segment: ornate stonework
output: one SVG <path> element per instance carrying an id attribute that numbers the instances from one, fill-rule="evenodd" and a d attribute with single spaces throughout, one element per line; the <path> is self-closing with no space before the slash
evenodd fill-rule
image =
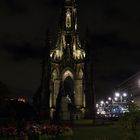
<path id="1" fill-rule="evenodd" d="M 64 7 L 62 13 L 61 26 L 60 30 L 58 34 L 57 42 L 55 48 L 50 51 L 50 66 L 51 70 L 50 89 L 50 112 L 52 119 L 54 116 L 54 112 L 56 111 L 57 107 L 57 101 L 59 96 L 61 95 L 60 106 L 61 110 L 60 108 L 59 114 L 60 112 L 61 119 L 68 120 L 72 117 L 73 118 L 77 118 L 75 119 L 82 118 L 84 115 L 84 109 L 86 106 L 84 88 L 85 88 L 84 79 L 84 68 L 85 52 L 80 42 L 78 33 L 77 16 L 77 12 L 75 0 L 65 0 Z M 74 106 L 72 107 L 66 107 L 70 105 Z"/>

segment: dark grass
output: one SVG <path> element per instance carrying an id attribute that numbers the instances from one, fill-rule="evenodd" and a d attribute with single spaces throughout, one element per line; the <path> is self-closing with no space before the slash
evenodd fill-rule
<path id="1" fill-rule="evenodd" d="M 103 121 L 96 121 L 96 123 L 97 124 L 93 125 L 93 121 L 91 120 L 80 120 L 75 122 L 74 121 L 75 126 L 73 130 L 73 135 L 70 140 L 124 140 L 124 136 L 126 135 L 125 130 L 124 131 L 120 125 L 119 121 L 104 121 L 104 124 Z M 139 136 L 140 139 L 140 124 L 138 124 L 137 133 Z"/>
<path id="2" fill-rule="evenodd" d="M 74 126 L 75 126 L 73 130 L 73 135 L 71 139 L 74 140 L 123 140 L 123 131 L 118 124 L 118 122 L 114 122 L 110 121 L 111 122 L 104 121 L 104 122 L 102 121 L 98 122 L 97 120 L 95 125 L 93 125 L 93 121 L 91 120 L 79 120 L 74 122 Z"/>
<path id="3" fill-rule="evenodd" d="M 73 132 L 73 136 L 72 139 L 75 140 L 123 140 L 123 135 L 122 131 L 118 126 L 114 125 L 106 125 L 104 126 L 96 126 L 82 127 L 74 128 Z"/>

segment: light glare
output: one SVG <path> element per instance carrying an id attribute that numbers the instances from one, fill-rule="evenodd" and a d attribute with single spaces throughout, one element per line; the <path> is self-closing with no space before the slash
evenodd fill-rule
<path id="1" fill-rule="evenodd" d="M 123 97 L 126 97 L 127 95 L 127 93 L 123 93 Z"/>
<path id="2" fill-rule="evenodd" d="M 120 93 L 116 92 L 115 95 L 117 97 L 121 96 L 120 95 Z"/>

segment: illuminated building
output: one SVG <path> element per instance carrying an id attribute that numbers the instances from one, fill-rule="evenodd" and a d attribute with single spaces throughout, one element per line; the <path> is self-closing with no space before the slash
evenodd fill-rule
<path id="1" fill-rule="evenodd" d="M 117 87 L 120 92 L 122 93 L 124 92 L 128 94 L 128 96 L 129 100 L 130 100 L 139 106 L 140 106 L 140 72 L 137 73 L 133 75 L 123 82 Z"/>
<path id="2" fill-rule="evenodd" d="M 57 111 L 57 107 L 58 105 L 60 110 L 59 114 L 61 119 L 64 120 L 68 120 L 72 117 L 73 118 L 82 118 L 84 114 L 83 113 L 84 108 L 86 105 L 85 101 L 84 84 L 84 66 L 85 52 L 80 42 L 78 33 L 77 16 L 77 12 L 75 0 L 65 0 L 64 7 L 64 8 L 62 12 L 62 17 L 60 25 L 60 27 L 55 48 L 50 51 L 50 69 L 51 73 L 50 84 L 50 108 L 53 108 L 52 112 L 51 113 L 53 118 L 54 107 Z M 61 96 L 60 102 L 56 100 L 59 100 L 59 96 Z M 69 107 L 70 103 L 72 106 L 72 108 Z"/>

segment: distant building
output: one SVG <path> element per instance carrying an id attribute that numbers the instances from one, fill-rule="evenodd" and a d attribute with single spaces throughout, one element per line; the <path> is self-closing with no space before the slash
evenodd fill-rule
<path id="1" fill-rule="evenodd" d="M 133 100 L 135 104 L 137 104 L 140 108 L 140 72 L 137 73 L 133 75 L 123 82 L 118 86 L 118 90 L 122 93 L 126 92 L 131 100 Z"/>

